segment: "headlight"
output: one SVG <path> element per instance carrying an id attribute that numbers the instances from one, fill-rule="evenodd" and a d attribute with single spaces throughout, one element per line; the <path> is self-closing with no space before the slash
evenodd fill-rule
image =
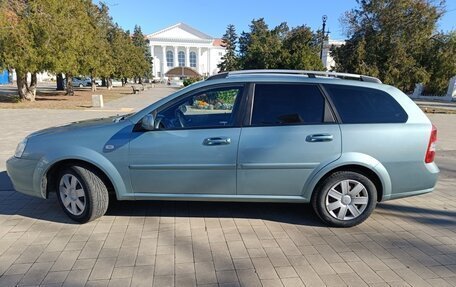
<path id="1" fill-rule="evenodd" d="M 27 138 L 26 138 L 22 140 L 17 146 L 14 156 L 18 158 L 20 158 L 23 154 L 24 151 L 26 147 L 27 142 Z"/>

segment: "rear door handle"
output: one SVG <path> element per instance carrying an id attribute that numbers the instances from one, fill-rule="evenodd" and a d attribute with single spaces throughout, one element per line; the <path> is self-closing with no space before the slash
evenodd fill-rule
<path id="1" fill-rule="evenodd" d="M 213 138 L 208 138 L 204 139 L 203 144 L 204 145 L 209 146 L 226 145 L 227 145 L 231 143 L 231 139 L 227 137 L 211 137 Z"/>
<path id="2" fill-rule="evenodd" d="M 307 136 L 306 141 L 311 142 L 328 142 L 333 140 L 333 135 L 329 134 L 315 134 Z"/>

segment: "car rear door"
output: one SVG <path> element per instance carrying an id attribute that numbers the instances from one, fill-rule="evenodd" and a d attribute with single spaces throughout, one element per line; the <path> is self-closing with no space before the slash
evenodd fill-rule
<path id="1" fill-rule="evenodd" d="M 314 170 L 316 168 L 337 159 L 341 153 L 341 134 L 339 126 L 335 121 L 327 100 L 318 85 L 297 83 L 257 83 L 254 88 L 254 92 L 250 99 L 251 111 L 241 132 L 238 155 L 237 188 L 238 195 L 294 196 L 302 196 L 305 182 Z"/>

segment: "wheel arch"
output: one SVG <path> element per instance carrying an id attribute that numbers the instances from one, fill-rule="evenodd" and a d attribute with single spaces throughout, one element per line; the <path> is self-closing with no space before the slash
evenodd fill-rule
<path id="1" fill-rule="evenodd" d="M 63 169 L 70 166 L 77 165 L 90 168 L 94 170 L 106 186 L 107 189 L 110 194 L 116 194 L 116 190 L 112 182 L 112 181 L 106 173 L 106 172 L 96 165 L 90 162 L 84 160 L 78 159 L 65 159 L 56 162 L 48 168 L 44 176 L 46 181 L 46 188 L 45 190 L 46 194 L 46 198 L 48 198 L 49 193 L 55 190 L 57 184 L 58 176 L 59 172 Z"/>
<path id="2" fill-rule="evenodd" d="M 34 186 L 34 190 L 40 190 L 43 198 L 48 198 L 48 175 L 50 171 L 55 172 L 63 164 L 67 164 L 74 162 L 92 166 L 101 172 L 111 184 L 112 188 L 116 195 L 117 199 L 121 199 L 128 195 L 125 182 L 118 170 L 106 157 L 90 149 L 79 147 L 70 148 L 68 149 L 54 151 L 52 157 L 48 155 L 40 159 L 38 163 L 33 176 Z M 66 152 L 70 149 L 74 152 L 70 155 Z"/>
<path id="3" fill-rule="evenodd" d="M 325 179 L 335 172 L 342 171 L 344 170 L 357 172 L 366 176 L 373 181 L 376 187 L 379 202 L 391 194 L 391 190 L 392 190 L 390 177 L 385 167 L 376 159 L 368 155 L 356 153 L 343 154 L 338 160 L 337 160 L 315 171 L 313 176 L 309 179 L 304 188 L 304 197 L 311 200 L 319 186 Z"/>

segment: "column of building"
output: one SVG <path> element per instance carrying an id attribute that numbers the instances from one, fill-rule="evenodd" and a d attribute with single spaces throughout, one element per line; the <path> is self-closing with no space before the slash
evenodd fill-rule
<path id="1" fill-rule="evenodd" d="M 198 47 L 197 54 L 197 70 L 200 75 L 201 73 L 201 47 Z"/>
<path id="2" fill-rule="evenodd" d="M 151 45 L 151 51 L 152 61 L 155 65 L 158 61 L 158 66 L 153 65 L 153 75 L 157 77 L 159 70 L 161 78 L 165 77 L 165 72 L 170 68 L 179 66 L 179 46 L 172 46 L 170 47 L 173 52 L 173 60 L 172 67 L 168 67 L 167 50 L 167 45 L 161 45 L 162 51 L 162 58 L 157 61 L 154 60 L 155 56 L 154 45 Z M 196 52 L 196 69 L 199 74 L 204 74 L 211 75 L 211 47 L 204 48 L 200 47 L 195 47 L 197 51 Z M 190 51 L 191 47 L 185 45 L 185 55 L 184 64 L 187 68 L 191 66 L 190 61 Z M 206 53 L 205 68 L 202 68 L 204 58 L 202 54 L 204 49 Z"/>
<path id="3" fill-rule="evenodd" d="M 162 62 L 161 65 L 162 66 L 161 73 L 161 78 L 163 79 L 165 75 L 165 71 L 167 63 L 166 54 L 166 46 L 162 46 L 162 56 L 163 58 L 161 62 Z"/>
<path id="4" fill-rule="evenodd" d="M 150 47 L 151 51 L 151 55 L 152 69 L 152 76 L 155 77 L 156 75 L 156 71 L 154 57 L 155 59 L 154 51 L 154 47 L 152 44 Z"/>

